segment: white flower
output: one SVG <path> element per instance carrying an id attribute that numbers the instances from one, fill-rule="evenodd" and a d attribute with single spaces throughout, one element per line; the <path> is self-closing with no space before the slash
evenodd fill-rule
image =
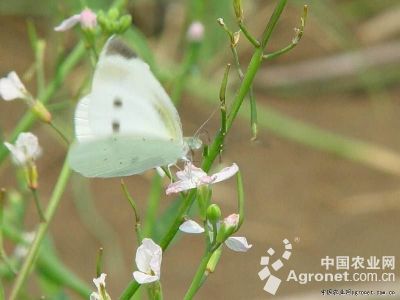
<path id="1" fill-rule="evenodd" d="M 24 232 L 22 235 L 22 239 L 23 239 L 25 243 L 18 243 L 14 250 L 14 256 L 19 259 L 20 259 L 24 258 L 27 254 L 29 249 L 30 243 L 31 245 L 35 237 L 35 232 Z"/>
<path id="2" fill-rule="evenodd" d="M 90 296 L 90 300 L 111 300 L 110 296 L 107 293 L 105 288 L 106 286 L 105 279 L 107 275 L 108 274 L 102 273 L 98 278 L 94 278 L 93 281 L 97 289 L 97 292 L 92 292 Z"/>
<path id="3" fill-rule="evenodd" d="M 15 71 L 11 71 L 7 76 L 0 79 L 0 97 L 7 101 L 13 100 L 16 99 L 26 99 L 28 94 L 28 92 Z"/>
<path id="4" fill-rule="evenodd" d="M 204 36 L 204 25 L 199 21 L 195 21 L 193 22 L 192 22 L 187 31 L 187 38 L 189 41 L 198 42 L 202 41 L 202 40 Z"/>
<path id="5" fill-rule="evenodd" d="M 160 279 L 160 273 L 162 258 L 162 250 L 160 246 L 156 244 L 149 238 L 144 238 L 141 245 L 137 250 L 135 259 L 138 270 L 133 273 L 134 279 L 140 284 L 144 284 L 157 281 Z"/>
<path id="6" fill-rule="evenodd" d="M 180 179 L 167 187 L 166 194 L 170 194 L 188 190 L 204 185 L 209 184 L 213 184 L 227 179 L 231 177 L 238 172 L 239 168 L 235 163 L 231 166 L 223 169 L 221 171 L 209 176 L 200 168 L 195 167 L 192 163 L 188 163 L 185 167 L 183 171 L 177 171 L 176 176 Z"/>
<path id="7" fill-rule="evenodd" d="M 19 135 L 16 141 L 15 145 L 5 142 L 4 145 L 8 148 L 12 155 L 13 161 L 18 165 L 26 165 L 27 163 L 35 161 L 41 154 L 41 149 L 38 142 L 38 138 L 33 134 L 29 132 L 23 132 L 19 134 Z"/>
<path id="8" fill-rule="evenodd" d="M 188 220 L 186 221 L 180 225 L 179 230 L 186 233 L 194 233 L 192 234 L 203 233 L 205 229 L 196 222 L 192 220 Z"/>
<path id="9" fill-rule="evenodd" d="M 225 245 L 230 249 L 237 252 L 247 252 L 252 246 L 252 244 L 248 244 L 247 239 L 244 237 L 230 237 L 225 240 Z M 204 232 L 204 231 L 203 227 L 194 221 L 192 220 L 188 220 L 183 223 L 179 229 L 182 231 L 186 233 L 199 233 Z M 235 227 L 236 225 L 237 227 L 239 215 L 235 214 L 233 214 L 224 219 L 224 224 L 226 220 L 228 222 L 232 221 Z M 211 240 L 213 235 L 212 236 L 211 227 L 209 232 L 210 238 Z M 184 230 L 183 231 L 181 227 L 185 224 L 186 224 L 184 228 Z"/>
<path id="10" fill-rule="evenodd" d="M 76 14 L 68 18 L 63 21 L 57 26 L 53 29 L 56 31 L 60 31 L 60 32 L 69 30 L 77 24 L 80 23 L 81 27 L 84 29 L 92 29 L 96 27 L 97 23 L 97 17 L 95 13 L 91 10 L 87 8 L 80 13 L 81 14 Z"/>

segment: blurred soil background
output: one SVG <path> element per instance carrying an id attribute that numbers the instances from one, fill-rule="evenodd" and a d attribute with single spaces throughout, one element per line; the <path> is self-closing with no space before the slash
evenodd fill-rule
<path id="1" fill-rule="evenodd" d="M 296 134 L 283 124 L 263 125 L 268 114 L 261 114 L 258 142 L 252 142 L 249 121 L 243 118 L 238 120 L 228 137 L 222 159 L 223 164 L 238 163 L 244 177 L 246 197 L 246 220 L 239 234 L 247 237 L 254 247 L 246 254 L 224 250 L 221 262 L 199 293 L 196 299 L 270 299 L 258 277 L 260 257 L 272 246 L 279 252 L 286 237 L 294 244 L 293 256 L 279 274 L 285 277 L 289 268 L 302 272 L 321 272 L 320 259 L 326 256 L 371 256 L 398 255 L 400 251 L 399 229 L 400 225 L 400 172 L 395 159 L 389 161 L 381 149 L 386 149 L 400 158 L 400 85 L 400 2 L 395 0 L 377 0 L 297 1 L 290 2 L 267 49 L 276 50 L 290 43 L 294 27 L 298 26 L 303 4 L 309 4 L 309 17 L 304 38 L 294 50 L 276 60 L 266 63 L 258 75 L 254 87 L 259 108 L 266 112 L 278 113 L 287 119 L 302 121 L 315 128 L 345 137 L 350 141 L 361 141 L 379 147 L 360 158 L 349 155 L 350 150 L 323 141 L 306 133 Z M 133 270 L 136 245 L 132 212 L 120 191 L 119 180 L 84 180 L 75 173 L 51 226 L 51 235 L 58 254 L 64 263 L 90 285 L 94 276 L 97 249 L 101 246 L 105 248 L 107 284 L 111 295 L 118 295 L 130 279 Z M 51 30 L 64 15 L 70 12 L 62 2 L 45 5 L 32 1 L 1 1 L 0 6 L 0 75 L 15 70 L 27 78 L 34 59 L 27 34 L 26 19 L 33 20 L 41 37 L 47 40 L 46 67 L 50 79 L 61 41 L 71 49 L 76 42 L 74 33 L 55 33 Z M 135 25 L 144 32 L 161 68 L 173 66 L 182 56 L 179 39 L 185 20 L 185 1 L 135 1 L 129 6 Z M 181 299 L 193 276 L 203 251 L 203 239 L 193 235 L 180 235 L 180 239 L 164 255 L 161 278 L 166 299 Z M 206 47 L 194 75 L 212 84 L 220 82 L 224 63 L 232 61 L 228 40 L 214 20 L 218 11 L 212 11 L 206 25 L 206 43 L 209 35 L 213 35 L 215 45 Z M 39 138 L 45 152 L 39 162 L 41 195 L 44 203 L 48 199 L 60 170 L 66 151 L 61 141 L 45 125 L 37 124 L 32 130 Z M 179 111 L 186 136 L 191 136 L 218 106 L 218 93 L 206 101 L 193 91 L 208 89 L 199 83 L 184 93 Z M 90 65 L 86 62 L 74 70 L 52 102 L 56 120 L 68 133 L 72 133 L 72 113 L 79 84 L 90 70 Z M 320 293 L 321 288 L 354 287 L 351 283 L 315 283 L 304 285 L 282 283 L 278 296 L 309 299 L 323 299 Z M 276 1 L 244 1 L 246 19 L 252 32 L 261 33 Z M 0 126 L 5 140 L 26 109 L 22 102 L 2 102 L 0 106 Z M 215 187 L 214 199 L 223 209 L 224 216 L 236 210 L 235 179 Z M 144 212 L 152 171 L 144 175 L 127 178 L 126 183 Z M 15 186 L 14 169 L 8 161 L 0 170 L 0 185 L 9 188 Z M 240 56 L 244 66 L 251 54 L 251 49 L 242 35 L 239 48 Z M 218 8 L 233 27 L 231 1 L 222 1 Z M 218 112 L 206 126 L 205 141 L 214 134 L 219 125 Z M 32 231 L 38 218 L 31 201 L 25 227 Z M 162 196 L 161 205 L 165 209 L 174 199 Z M 362 289 L 383 285 L 366 283 L 356 286 Z M 385 286 L 396 291 L 400 300 L 398 279 L 396 284 Z M 236 73 L 231 71 L 232 89 L 237 86 Z M 30 90 L 35 91 L 35 83 L 26 79 Z M 34 278 L 30 283 L 35 291 L 36 282 Z"/>

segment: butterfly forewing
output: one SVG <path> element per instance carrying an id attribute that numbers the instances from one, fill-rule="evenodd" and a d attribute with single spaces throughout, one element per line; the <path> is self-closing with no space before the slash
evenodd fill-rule
<path id="1" fill-rule="evenodd" d="M 72 168 L 88 177 L 104 177 L 125 176 L 140 173 L 148 169 L 172 163 L 185 155 L 184 144 L 179 116 L 168 95 L 152 73 L 148 65 L 140 59 L 122 42 L 116 38 L 111 38 L 106 44 L 100 56 L 94 75 L 91 93 L 80 100 L 75 113 L 75 129 L 77 141 L 71 148 L 69 158 Z"/>
<path id="2" fill-rule="evenodd" d="M 92 92 L 79 103 L 75 115 L 76 121 L 76 132 L 90 132 L 94 138 L 108 136 L 114 133 L 120 133 L 135 136 L 150 136 L 162 138 L 182 140 L 182 131 L 179 116 L 168 95 L 149 69 L 148 65 L 139 58 L 129 53 L 126 46 L 117 38 L 112 38 L 106 45 L 100 57 L 93 79 Z M 86 116 L 89 122 L 82 122 L 82 116 Z M 79 127 L 83 124 L 83 128 Z"/>

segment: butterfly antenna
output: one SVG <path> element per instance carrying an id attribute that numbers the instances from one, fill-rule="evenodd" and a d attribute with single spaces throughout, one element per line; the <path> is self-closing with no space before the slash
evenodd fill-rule
<path id="1" fill-rule="evenodd" d="M 215 108 L 208 118 L 204 121 L 202 125 L 197 129 L 193 136 L 196 137 L 199 133 L 204 127 L 212 118 L 215 114 L 217 112 L 218 108 Z"/>

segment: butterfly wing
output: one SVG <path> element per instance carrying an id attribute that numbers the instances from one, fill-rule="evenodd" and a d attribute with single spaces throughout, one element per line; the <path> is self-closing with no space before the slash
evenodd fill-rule
<path id="1" fill-rule="evenodd" d="M 72 168 L 87 177 L 109 177 L 126 176 L 140 173 L 148 169 L 173 163 L 185 155 L 185 148 L 179 116 L 169 97 L 150 70 L 148 65 L 136 56 L 129 47 L 117 38 L 111 38 L 106 44 L 101 54 L 94 75 L 91 93 L 80 100 L 75 113 L 75 129 L 77 141 L 71 148 L 69 152 L 69 161 Z"/>
<path id="2" fill-rule="evenodd" d="M 71 147 L 68 158 L 70 166 L 78 172 L 87 177 L 99 177 L 106 178 L 113 177 L 128 176 L 141 173 L 149 169 L 159 166 L 165 166 L 175 162 L 184 155 L 181 144 L 172 141 L 156 139 L 139 139 L 120 135 L 112 137 L 89 141 L 82 143 L 74 143 Z"/>
<path id="3" fill-rule="evenodd" d="M 111 38 L 104 47 L 95 71 L 91 93 L 79 101 L 75 115 L 75 131 L 78 142 L 86 141 L 117 134 L 129 135 L 139 137 L 151 137 L 163 139 L 172 139 L 182 142 L 182 131 L 179 116 L 169 97 L 161 85 L 152 73 L 148 65 L 134 54 L 130 48 L 117 38 Z"/>

